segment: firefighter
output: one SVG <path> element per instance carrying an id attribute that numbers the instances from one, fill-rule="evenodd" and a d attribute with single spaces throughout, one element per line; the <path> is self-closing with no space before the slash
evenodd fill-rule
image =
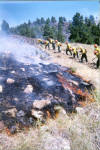
<path id="1" fill-rule="evenodd" d="M 38 39 L 38 44 L 42 45 L 40 46 L 44 45 L 44 41 L 40 39 Z"/>
<path id="2" fill-rule="evenodd" d="M 55 46 L 56 44 L 54 40 L 49 38 L 48 40 L 52 46 L 52 49 L 55 50 Z"/>
<path id="3" fill-rule="evenodd" d="M 94 55 L 98 56 L 97 57 L 97 62 L 96 65 L 98 69 L 100 65 L 100 49 L 97 45 L 96 43 L 94 46 L 95 50 L 94 51 Z"/>
<path id="4" fill-rule="evenodd" d="M 58 52 L 61 52 L 61 48 L 62 44 L 56 40 L 56 44 L 58 47 Z"/>
<path id="5" fill-rule="evenodd" d="M 47 39 L 45 42 L 45 50 L 48 46 L 48 49 L 50 49 L 49 41 Z"/>
<path id="6" fill-rule="evenodd" d="M 50 38 L 48 38 L 49 44 L 53 45 L 52 44 L 52 41 L 54 41 Z"/>
<path id="7" fill-rule="evenodd" d="M 88 61 L 87 56 L 86 52 L 87 54 L 87 50 L 84 48 L 80 47 L 80 51 L 82 56 L 81 57 L 81 62 L 83 62 L 84 57 L 87 63 Z"/>
<path id="8" fill-rule="evenodd" d="M 67 41 L 66 44 L 67 46 L 66 50 L 66 54 L 67 56 L 69 51 L 70 55 L 72 55 L 72 49 L 70 43 L 69 45 Z"/>
<path id="9" fill-rule="evenodd" d="M 74 59 L 76 55 L 78 59 L 78 53 L 77 48 L 73 47 L 72 49 L 73 53 L 73 57 Z"/>
<path id="10" fill-rule="evenodd" d="M 38 41 L 38 44 L 41 44 L 42 40 L 40 39 L 38 39 L 37 43 Z"/>

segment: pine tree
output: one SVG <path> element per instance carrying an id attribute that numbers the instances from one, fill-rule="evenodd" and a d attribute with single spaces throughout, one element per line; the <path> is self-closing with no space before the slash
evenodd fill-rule
<path id="1" fill-rule="evenodd" d="M 36 24 L 40 25 L 41 24 L 41 20 L 38 18 L 37 17 Z"/>
<path id="2" fill-rule="evenodd" d="M 9 33 L 10 29 L 9 30 L 9 25 L 4 19 L 1 25 L 1 30 L 7 33 Z"/>
<path id="3" fill-rule="evenodd" d="M 64 42 L 65 38 L 62 31 L 63 31 L 62 24 L 59 20 L 58 27 L 58 29 L 57 40 L 61 42 Z"/>
<path id="4" fill-rule="evenodd" d="M 45 20 L 42 16 L 41 19 L 41 24 L 45 24 Z"/>
<path id="5" fill-rule="evenodd" d="M 63 34 L 63 31 L 64 19 L 63 17 L 59 17 L 58 28 L 57 40 L 61 42 L 64 42 L 65 38 Z"/>
<path id="6" fill-rule="evenodd" d="M 50 29 L 49 21 L 46 21 L 46 23 L 44 27 L 44 30 L 43 35 L 45 39 L 52 38 L 53 38 L 53 31 L 51 27 Z"/>
<path id="7" fill-rule="evenodd" d="M 46 20 L 46 24 L 48 24 L 49 26 L 50 22 L 50 18 L 47 18 Z"/>
<path id="8" fill-rule="evenodd" d="M 55 17 L 52 16 L 51 18 L 51 22 L 54 23 L 56 23 L 56 21 Z"/>

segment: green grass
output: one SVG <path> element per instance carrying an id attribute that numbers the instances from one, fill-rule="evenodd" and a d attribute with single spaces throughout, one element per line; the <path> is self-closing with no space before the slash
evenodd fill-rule
<path id="1" fill-rule="evenodd" d="M 76 72 L 76 68 L 74 67 L 69 68 L 71 69 L 72 73 L 75 73 Z"/>

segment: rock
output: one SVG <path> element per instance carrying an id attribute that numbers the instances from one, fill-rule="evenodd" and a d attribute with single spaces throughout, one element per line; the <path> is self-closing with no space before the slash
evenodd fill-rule
<path id="1" fill-rule="evenodd" d="M 43 112 L 42 111 L 38 111 L 33 109 L 31 111 L 32 116 L 36 118 L 36 119 L 40 119 L 41 121 L 43 118 Z"/>
<path id="2" fill-rule="evenodd" d="M 42 109 L 48 105 L 52 104 L 51 103 L 51 101 L 49 100 L 35 100 L 33 103 L 33 108 Z"/>
<path id="3" fill-rule="evenodd" d="M 13 74 L 17 73 L 13 70 L 13 71 L 10 72 Z"/>
<path id="4" fill-rule="evenodd" d="M 55 106 L 54 109 L 57 113 L 61 113 L 65 115 L 66 113 L 65 109 L 63 107 L 59 106 Z"/>
<path id="5" fill-rule="evenodd" d="M 5 126 L 3 122 L 4 121 L 0 121 L 0 133 L 5 127 Z"/>
<path id="6" fill-rule="evenodd" d="M 79 85 L 77 81 L 70 80 L 70 82 L 77 86 Z"/>
<path id="7" fill-rule="evenodd" d="M 17 102 L 19 101 L 19 100 L 16 96 L 13 100 Z"/>
<path id="8" fill-rule="evenodd" d="M 34 122 L 32 117 L 30 117 L 29 120 L 30 123 L 32 124 Z"/>
<path id="9" fill-rule="evenodd" d="M 1 84 L 0 86 L 0 93 L 4 92 L 3 91 L 3 88 Z"/>
<path id="10" fill-rule="evenodd" d="M 25 68 L 20 68 L 21 70 L 25 72 Z"/>
<path id="11" fill-rule="evenodd" d="M 84 109 L 81 107 L 76 107 L 76 109 L 77 113 L 81 114 L 84 113 Z"/>
<path id="12" fill-rule="evenodd" d="M 31 70 L 34 70 L 34 68 L 30 67 Z"/>
<path id="13" fill-rule="evenodd" d="M 12 117 L 16 117 L 17 109 L 16 108 L 13 108 L 9 109 L 3 112 L 6 114 L 10 114 Z"/>
<path id="14" fill-rule="evenodd" d="M 17 112 L 17 117 L 24 117 L 25 116 L 25 112 L 23 110 L 19 110 L 21 111 Z"/>
<path id="15" fill-rule="evenodd" d="M 8 78 L 7 81 L 8 84 L 12 84 L 16 81 L 14 79 L 10 78 Z"/>
<path id="16" fill-rule="evenodd" d="M 33 86 L 31 85 L 26 85 L 28 86 L 24 89 L 24 93 L 27 93 L 28 94 L 33 92 Z"/>

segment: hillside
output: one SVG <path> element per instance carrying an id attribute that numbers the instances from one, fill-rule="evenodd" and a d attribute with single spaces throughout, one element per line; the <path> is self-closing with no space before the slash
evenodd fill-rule
<path id="1" fill-rule="evenodd" d="M 99 90 L 100 86 L 100 81 L 99 83 L 100 75 L 100 69 L 96 69 L 96 64 L 95 64 L 97 60 L 97 57 L 96 59 L 93 52 L 94 50 L 94 45 L 83 44 L 77 43 L 71 43 L 71 46 L 74 47 L 79 47 L 81 46 L 87 49 L 88 64 L 87 62 L 87 65 L 85 61 L 84 63 L 79 62 L 79 60 L 77 58 L 75 59 L 72 58 L 72 56 L 68 55 L 67 56 L 65 52 L 66 46 L 67 45 L 63 44 L 61 50 L 62 48 L 62 52 L 61 53 L 57 53 L 57 49 L 56 47 L 56 52 L 55 54 L 53 50 L 52 49 L 51 47 L 51 50 L 46 50 L 46 52 L 47 52 L 51 55 L 52 59 L 53 62 L 56 63 L 57 63 L 63 66 L 69 67 L 74 69 L 77 74 L 81 75 L 84 79 L 89 80 L 95 85 L 98 90 Z"/>

